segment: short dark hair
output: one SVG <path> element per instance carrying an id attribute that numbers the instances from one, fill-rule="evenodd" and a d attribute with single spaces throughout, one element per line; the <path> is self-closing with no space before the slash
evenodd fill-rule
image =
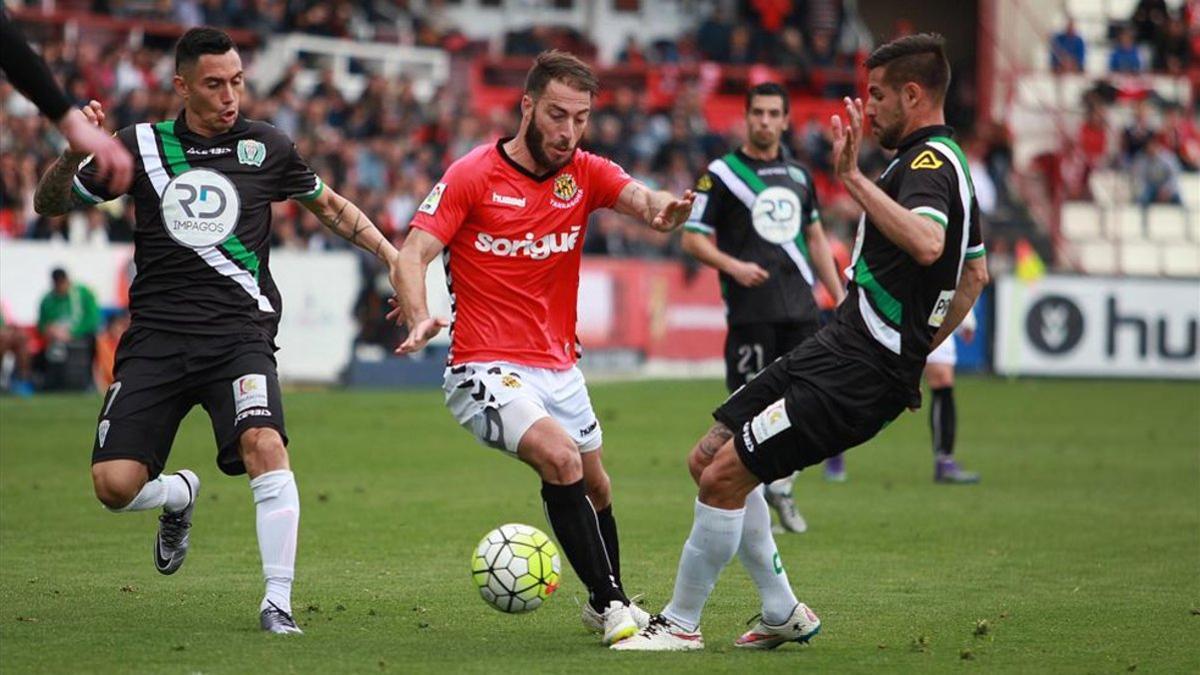
<path id="1" fill-rule="evenodd" d="M 59 283 L 63 281 L 67 280 L 68 276 L 65 270 L 61 268 L 54 268 L 51 273 L 51 278 L 54 283 Z"/>
<path id="2" fill-rule="evenodd" d="M 869 70 L 884 66 L 884 81 L 893 88 L 899 88 L 909 82 L 914 82 L 932 93 L 937 100 L 944 100 L 951 76 L 950 66 L 945 53 L 945 40 L 940 34 L 923 33 L 899 38 L 876 48 L 866 60 L 864 65 Z"/>
<path id="3" fill-rule="evenodd" d="M 790 102 L 788 93 L 782 85 L 776 82 L 765 82 L 752 86 L 746 91 L 745 102 L 745 110 L 749 111 L 752 103 L 752 99 L 757 96 L 777 96 L 781 98 L 783 103 L 783 111 L 786 116 L 790 111 Z"/>
<path id="4" fill-rule="evenodd" d="M 574 89 L 587 92 L 593 96 L 599 92 L 599 81 L 591 67 L 574 55 L 563 51 L 552 49 L 541 52 L 535 59 L 534 63 L 527 75 L 525 85 L 525 93 L 535 98 L 543 93 L 550 81 L 559 80 Z"/>
<path id="5" fill-rule="evenodd" d="M 218 55 L 223 54 L 235 48 L 235 44 L 228 34 L 218 29 L 207 27 L 196 27 L 188 30 L 180 37 L 175 46 L 175 73 L 180 73 L 184 68 L 195 64 L 199 59 L 201 55 L 208 54 Z"/>

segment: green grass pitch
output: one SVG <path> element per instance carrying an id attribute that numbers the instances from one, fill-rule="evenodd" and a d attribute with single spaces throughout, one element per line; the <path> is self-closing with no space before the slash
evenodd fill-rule
<path id="1" fill-rule="evenodd" d="M 966 669 L 1019 672 L 1200 672 L 1200 385 L 1094 381 L 1008 381 L 969 378 L 959 383 L 959 453 L 964 464 L 984 475 L 978 487 L 933 485 L 926 413 L 906 415 L 872 442 L 848 454 L 849 483 L 827 484 L 811 469 L 797 480 L 797 499 L 811 526 L 807 534 L 780 536 L 780 550 L 798 596 L 823 617 L 823 633 L 808 647 L 790 645 L 771 653 L 739 653 L 730 644 L 759 606 L 752 585 L 736 561 L 725 571 L 708 605 L 703 626 L 707 650 L 690 654 L 620 654 L 603 649 L 578 621 L 581 585 L 570 571 L 549 604 L 528 616 L 507 616 L 488 608 L 477 595 L 468 570 L 471 551 L 484 532 L 506 521 L 546 528 L 533 472 L 480 446 L 453 424 L 436 391 L 402 393 L 288 392 L 285 401 L 303 507 L 294 607 L 306 635 L 284 639 L 259 633 L 256 612 L 261 590 L 251 497 L 245 479 L 224 477 L 214 467 L 211 431 L 199 408 L 184 422 L 168 468 L 193 467 L 204 481 L 188 562 L 175 577 L 162 577 L 152 569 L 153 514 L 109 515 L 92 497 L 88 466 L 99 396 L 0 400 L 0 669 L 4 672 L 320 673 L 327 672 L 936 672 Z M 606 462 L 613 479 L 626 585 L 656 611 L 668 599 L 682 542 L 690 528 L 694 492 L 683 459 L 724 394 L 717 382 L 642 382 L 593 385 L 591 394 L 604 426 Z"/>

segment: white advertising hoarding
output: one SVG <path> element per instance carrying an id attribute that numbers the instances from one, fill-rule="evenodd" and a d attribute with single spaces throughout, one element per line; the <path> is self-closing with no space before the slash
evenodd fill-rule
<path id="1" fill-rule="evenodd" d="M 349 361 L 357 328 L 353 315 L 353 306 L 361 284 L 357 258 L 350 252 L 313 252 L 278 249 L 271 252 L 270 268 L 282 297 L 284 309 L 277 340 L 281 350 L 278 356 L 280 378 L 286 381 L 333 382 Z M 40 300 L 50 287 L 50 271 L 56 267 L 64 268 L 72 279 L 91 288 L 102 307 L 124 306 L 128 281 L 133 276 L 132 245 L 73 245 L 57 242 L 7 240 L 0 242 L 0 301 L 7 316 L 14 324 L 35 325 Z"/>
<path id="2" fill-rule="evenodd" d="M 997 282 L 994 362 L 997 373 L 1065 376 L 1200 379 L 1200 279 L 1154 279 L 1049 275 L 1033 282 L 1023 282 L 1009 276 Z"/>

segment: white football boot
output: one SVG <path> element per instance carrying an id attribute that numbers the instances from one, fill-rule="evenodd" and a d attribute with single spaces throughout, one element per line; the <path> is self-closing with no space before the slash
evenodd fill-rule
<path id="1" fill-rule="evenodd" d="M 703 640 L 701 634 L 698 630 L 693 632 L 685 630 L 661 615 L 653 615 L 648 626 L 627 639 L 614 644 L 610 647 L 615 650 L 636 651 L 681 651 L 700 650 L 704 648 Z"/>
<path id="2" fill-rule="evenodd" d="M 582 622 L 589 631 L 602 634 L 605 630 L 605 615 L 595 610 L 589 602 L 582 602 L 581 615 Z M 638 629 L 643 629 L 649 624 L 650 614 L 637 604 L 642 597 L 641 595 L 631 597 L 628 608 Z"/>
<path id="3" fill-rule="evenodd" d="M 629 606 L 617 600 L 612 600 L 603 614 L 604 623 L 602 643 L 606 645 L 613 645 L 632 636 L 638 632 L 638 626 L 634 619 Z"/>
<path id="4" fill-rule="evenodd" d="M 820 632 L 821 621 L 806 604 L 798 603 L 787 620 L 781 625 L 773 627 L 760 618 L 753 628 L 738 638 L 734 643 L 735 647 L 750 649 L 774 649 L 787 642 L 807 643 Z"/>
<path id="5" fill-rule="evenodd" d="M 773 489 L 769 484 L 763 492 L 768 505 L 775 510 L 779 521 L 779 528 L 773 528 L 774 533 L 788 532 L 793 533 L 804 533 L 807 529 L 807 524 L 804 518 L 797 508 L 791 492 L 780 492 Z"/>

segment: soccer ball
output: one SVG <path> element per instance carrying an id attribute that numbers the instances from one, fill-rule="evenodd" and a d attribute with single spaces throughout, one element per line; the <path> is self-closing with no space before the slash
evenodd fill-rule
<path id="1" fill-rule="evenodd" d="M 531 611 L 541 606 L 557 588 L 560 576 L 560 558 L 555 544 L 541 530 L 524 524 L 505 524 L 491 531 L 478 544 L 472 559 L 472 572 L 475 583 L 483 599 L 496 609 L 508 613 L 521 613 Z"/>

